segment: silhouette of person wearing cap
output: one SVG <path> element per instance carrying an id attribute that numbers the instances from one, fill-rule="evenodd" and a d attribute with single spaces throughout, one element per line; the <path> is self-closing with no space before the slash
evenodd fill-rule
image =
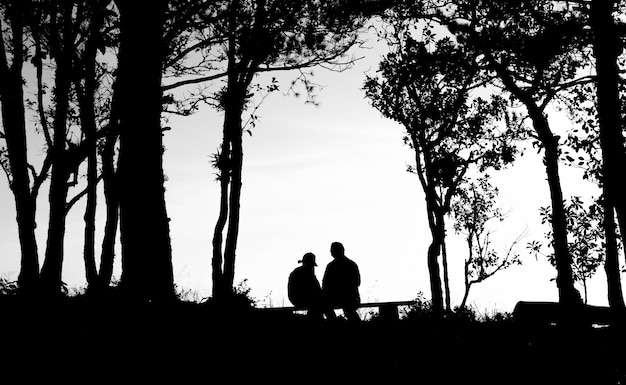
<path id="1" fill-rule="evenodd" d="M 322 283 L 322 290 L 326 304 L 331 307 L 329 312 L 327 312 L 327 318 L 335 318 L 334 307 L 341 307 L 345 316 L 348 321 L 361 321 L 357 311 L 360 300 L 359 288 L 361 281 L 360 273 L 357 264 L 346 256 L 344 246 L 339 242 L 332 242 L 330 250 L 333 260 L 327 265 Z"/>
<path id="2" fill-rule="evenodd" d="M 314 272 L 314 267 L 317 266 L 314 254 L 309 252 L 305 254 L 301 260 L 297 262 L 303 264 L 296 268 L 290 273 L 288 281 L 288 298 L 294 306 L 307 308 L 307 314 L 310 318 L 317 319 L 322 319 L 323 312 L 322 309 L 322 292 L 320 284 Z"/>

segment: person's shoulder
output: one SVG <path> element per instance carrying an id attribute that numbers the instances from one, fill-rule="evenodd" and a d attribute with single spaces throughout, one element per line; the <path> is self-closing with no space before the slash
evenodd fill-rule
<path id="1" fill-rule="evenodd" d="M 345 262 L 351 264 L 356 265 L 356 263 L 353 259 L 346 257 L 345 258 Z"/>
<path id="2" fill-rule="evenodd" d="M 346 258 L 348 263 L 355 268 L 359 269 L 358 268 L 358 264 L 353 260 L 348 258 Z"/>

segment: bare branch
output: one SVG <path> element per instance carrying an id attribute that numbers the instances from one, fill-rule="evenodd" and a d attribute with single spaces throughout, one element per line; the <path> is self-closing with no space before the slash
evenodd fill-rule
<path id="1" fill-rule="evenodd" d="M 225 72 L 217 74 L 193 79 L 184 80 L 167 85 L 162 85 L 162 90 L 165 91 L 171 90 L 182 86 L 201 83 L 216 80 L 225 76 L 228 74 Z"/>
<path id="2" fill-rule="evenodd" d="M 31 196 L 36 197 L 41 186 L 48 176 L 49 171 L 52 165 L 52 156 L 50 152 L 48 152 L 45 159 L 41 170 L 38 176 L 34 180 L 33 186 L 31 192 Z"/>
<path id="3" fill-rule="evenodd" d="M 70 211 L 73 206 L 85 195 L 86 195 L 89 189 L 89 186 L 88 186 L 70 200 L 66 205 L 65 209 L 66 215 Z M 103 179 L 103 175 L 99 175 L 96 181 L 96 185 Z"/>
<path id="4" fill-rule="evenodd" d="M 35 41 L 36 54 L 33 60 L 36 68 L 37 88 L 37 98 L 39 119 L 45 138 L 48 148 L 52 148 L 53 144 L 47 120 L 45 114 L 43 96 L 45 94 L 43 78 L 43 55 L 40 38 L 37 32 L 35 30 L 33 34 Z"/>

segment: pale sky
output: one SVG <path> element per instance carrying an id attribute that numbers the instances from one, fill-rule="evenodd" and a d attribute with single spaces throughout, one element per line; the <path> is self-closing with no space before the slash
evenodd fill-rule
<path id="1" fill-rule="evenodd" d="M 344 243 L 347 256 L 358 263 L 362 276 L 361 295 L 363 301 L 407 300 L 415 298 L 420 291 L 430 298 L 426 253 L 430 240 L 423 193 L 416 176 L 406 172 L 406 165 L 412 163 L 413 153 L 402 142 L 403 128 L 382 116 L 369 105 L 361 88 L 367 72 L 371 74 L 380 59 L 380 51 L 368 50 L 361 53 L 367 56 L 348 72 L 334 73 L 321 69 L 315 71 L 315 81 L 325 87 L 318 93 L 319 106 L 307 105 L 303 99 L 276 93 L 267 98 L 258 112 L 260 119 L 252 135 L 244 137 L 244 163 L 240 230 L 235 282 L 246 280 L 253 296 L 275 306 L 290 305 L 286 295 L 287 277 L 305 252 L 314 252 L 317 257 L 316 275 L 321 280 L 325 266 L 331 259 L 329 252 L 331 241 Z M 171 118 L 168 124 L 173 129 L 165 134 L 166 203 L 170 221 L 175 281 L 180 289 L 194 291 L 199 298 L 209 297 L 211 284 L 211 242 L 219 201 L 219 188 L 209 162 L 221 139 L 222 115 L 207 108 L 190 118 Z M 492 238 L 499 252 L 527 227 L 529 234 L 528 241 L 541 238 L 545 229 L 540 222 L 538 208 L 549 204 L 548 187 L 540 157 L 530 151 L 510 169 L 493 174 L 501 193 L 498 201 L 509 214 L 506 220 L 497 226 Z M 519 249 L 524 263 L 473 287 L 468 302 L 481 312 L 510 311 L 518 300 L 557 300 L 554 269 L 543 259 L 526 256 L 524 240 Z M 3 175 L 0 181 L 0 276 L 13 281 L 19 273 L 19 250 L 13 198 Z M 82 251 L 84 201 L 73 209 L 68 218 L 65 261 L 63 279 L 71 288 L 85 285 Z M 463 238 L 449 230 L 448 251 L 453 306 L 460 303 L 463 295 L 463 260 L 467 254 Z M 37 217 L 40 260 L 44 257 L 47 222 L 47 184 L 40 192 Z M 590 187 L 573 170 L 562 169 L 565 196 L 587 194 Z M 590 304 L 606 305 L 606 285 L 601 267 L 590 288 Z M 102 199 L 99 203 L 99 221 L 97 245 L 101 243 L 105 206 Z M 34 157 L 41 153 L 41 144 L 30 148 L 29 156 Z M 278 78 L 286 84 L 293 74 L 285 73 Z M 119 277 L 120 255 L 118 250 L 115 275 Z"/>

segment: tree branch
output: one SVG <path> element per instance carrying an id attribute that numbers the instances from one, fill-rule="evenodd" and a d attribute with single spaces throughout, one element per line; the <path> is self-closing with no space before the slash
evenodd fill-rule
<path id="1" fill-rule="evenodd" d="M 216 80 L 226 76 L 227 72 L 217 74 L 193 79 L 184 80 L 167 85 L 162 85 L 162 91 L 166 91 L 174 89 L 182 86 L 201 83 Z"/>
<path id="2" fill-rule="evenodd" d="M 88 186 L 70 200 L 66 205 L 65 209 L 65 213 L 68 214 L 72 207 L 85 195 L 86 195 L 89 189 L 89 186 Z M 96 181 L 96 186 L 103 178 L 103 174 L 99 175 Z"/>

